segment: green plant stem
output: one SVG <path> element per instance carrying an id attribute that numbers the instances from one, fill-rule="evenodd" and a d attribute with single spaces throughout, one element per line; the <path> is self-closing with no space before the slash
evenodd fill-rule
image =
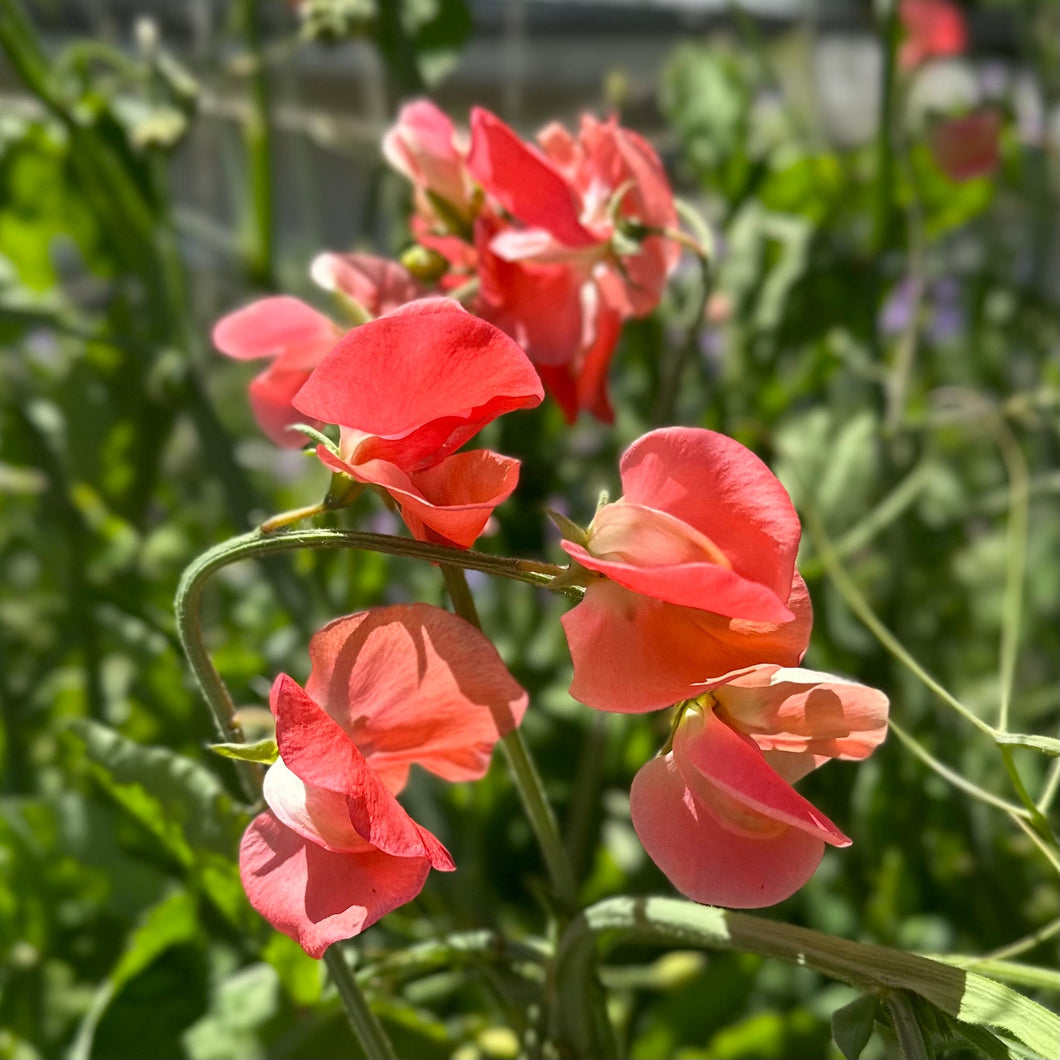
<path id="1" fill-rule="evenodd" d="M 372 1012 L 356 979 L 346 962 L 341 950 L 341 943 L 334 943 L 326 950 L 323 958 L 331 977 L 337 988 L 352 1028 L 369 1060 L 396 1060 L 396 1053 L 393 1046 L 378 1020 Z"/>
<path id="2" fill-rule="evenodd" d="M 895 107 L 898 39 L 900 30 L 897 3 L 887 5 L 882 28 L 884 62 L 881 77 L 881 89 L 877 136 L 877 155 L 872 247 L 875 254 L 879 255 L 889 246 L 893 235 L 894 197 L 894 156 L 893 133 Z"/>
<path id="3" fill-rule="evenodd" d="M 979 718 L 929 674 L 919 664 L 877 616 L 844 567 L 815 509 L 809 505 L 805 513 L 807 526 L 822 564 L 846 603 L 855 614 L 889 652 L 913 673 L 932 691 L 965 719 L 993 738 L 995 734 L 993 727 Z"/>
<path id="4" fill-rule="evenodd" d="M 567 915 L 572 915 L 578 907 L 575 878 L 541 779 L 520 731 L 516 726 L 502 738 L 502 746 L 506 755 L 511 775 L 540 847 L 556 899 Z M 482 628 L 473 597 L 463 569 L 448 563 L 442 563 L 441 569 L 455 612 L 477 628 Z"/>
<path id="5" fill-rule="evenodd" d="M 931 1056 L 918 1020 L 912 998 L 905 990 L 887 991 L 883 998 L 883 1004 L 891 1018 L 901 1052 L 902 1060 L 930 1060 Z"/>
<path id="6" fill-rule="evenodd" d="M 755 953 L 813 969 L 866 992 L 909 991 L 953 1017 L 974 1024 L 1001 1028 L 1026 1044 L 1034 1055 L 1052 1055 L 1060 1027 L 1055 1014 L 1013 990 L 970 971 L 953 968 L 933 960 L 881 946 L 858 943 L 797 926 L 671 898 L 618 896 L 607 899 L 584 910 L 568 927 L 561 940 L 556 964 L 561 1001 L 555 1012 L 557 1041 L 573 1055 L 598 1056 L 586 1050 L 587 1023 L 580 969 L 597 958 L 598 950 L 624 941 Z"/>
<path id="7" fill-rule="evenodd" d="M 1042 928 L 1014 942 L 992 951 L 984 956 L 981 960 L 1004 960 L 1020 954 L 1055 936 L 1060 933 L 1060 917 Z"/>

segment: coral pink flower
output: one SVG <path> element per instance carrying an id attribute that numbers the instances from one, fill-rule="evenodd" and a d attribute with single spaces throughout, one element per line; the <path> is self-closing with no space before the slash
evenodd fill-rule
<path id="1" fill-rule="evenodd" d="M 657 155 L 644 140 L 611 120 L 602 123 L 585 115 L 577 139 L 557 124 L 548 125 L 538 136 L 540 148 L 524 142 L 495 115 L 477 107 L 471 115 L 472 137 L 468 167 L 490 198 L 519 223 L 476 224 L 475 233 L 482 286 L 476 310 L 512 334 L 543 371 L 543 379 L 571 421 L 583 407 L 605 421 L 612 418 L 606 392 L 607 368 L 624 318 L 646 315 L 655 307 L 680 252 L 677 244 L 657 233 L 678 226 L 673 195 Z M 552 308 L 546 321 L 534 309 L 544 296 Z"/>
<path id="2" fill-rule="evenodd" d="M 519 461 L 487 451 L 454 452 L 489 422 L 508 411 L 538 405 L 544 396 L 539 378 L 521 349 L 499 329 L 470 315 L 451 300 L 436 298 L 413 303 L 350 331 L 320 363 L 293 402 L 303 414 L 340 426 L 339 453 L 318 446 L 318 454 L 327 467 L 384 490 L 400 507 L 409 529 L 419 538 L 468 548 L 483 528 L 493 509 L 511 494 L 517 482 Z"/>
<path id="3" fill-rule="evenodd" d="M 291 401 L 316 366 L 343 334 L 343 328 L 299 299 L 287 296 L 276 296 L 257 301 L 220 319 L 213 331 L 213 343 L 222 353 L 237 359 L 271 359 L 270 365 L 250 382 L 249 395 L 256 419 L 265 433 L 280 446 L 295 448 L 305 445 L 305 436 L 288 428 L 294 423 L 305 422 L 319 429 L 324 421 L 309 420 L 294 409 Z M 339 293 L 355 304 L 353 308 L 364 316 L 376 316 L 423 295 L 423 288 L 401 265 L 369 255 L 320 254 L 312 264 L 311 275 L 323 289 Z"/>
<path id="4" fill-rule="evenodd" d="M 978 177 L 991 175 L 997 168 L 1000 161 L 999 145 L 1002 120 L 1000 112 L 993 108 L 985 108 L 960 117 L 939 122 L 932 127 L 928 135 L 929 148 L 938 167 L 952 182 L 959 183 Z"/>
<path id="5" fill-rule="evenodd" d="M 949 0 L 901 0 L 899 7 L 899 16 L 905 35 L 899 54 L 899 62 L 902 68 L 908 70 L 914 69 L 929 59 L 962 54 L 967 46 L 967 32 L 965 18 L 959 6 Z"/>
<path id="6" fill-rule="evenodd" d="M 450 855 L 436 837 L 412 819 L 396 800 L 414 763 L 451 782 L 484 776 L 494 744 L 520 722 L 528 700 L 487 639 L 467 622 L 439 608 L 416 604 L 375 609 L 337 619 L 310 640 L 312 672 L 304 690 L 286 674 L 277 678 L 271 694 L 280 758 L 267 772 L 263 791 L 270 810 L 251 822 L 240 846 L 240 876 L 251 903 L 272 925 L 297 941 L 312 957 L 320 957 L 331 943 L 355 935 L 420 892 L 431 866 L 446 872 L 454 868 Z"/>
<path id="7" fill-rule="evenodd" d="M 662 708 L 699 693 L 707 682 L 736 668 L 766 661 L 793 666 L 800 661 L 808 643 L 812 614 L 804 584 L 794 568 L 801 531 L 798 518 L 783 486 L 754 454 L 727 436 L 696 428 L 670 428 L 649 432 L 628 449 L 620 462 L 623 498 L 599 509 L 583 543 L 563 541 L 564 550 L 592 575 L 583 600 L 562 618 L 575 667 L 571 695 L 588 705 L 609 711 L 638 712 Z"/>
<path id="8" fill-rule="evenodd" d="M 789 897 L 812 876 L 827 844 L 844 847 L 852 841 L 789 785 L 830 758 L 863 759 L 886 735 L 888 700 L 880 691 L 826 674 L 765 664 L 734 672 L 713 683 L 710 691 L 687 705 L 674 733 L 671 750 L 639 769 L 631 790 L 631 818 L 646 851 L 681 893 L 696 901 L 740 908 L 764 907 Z"/>

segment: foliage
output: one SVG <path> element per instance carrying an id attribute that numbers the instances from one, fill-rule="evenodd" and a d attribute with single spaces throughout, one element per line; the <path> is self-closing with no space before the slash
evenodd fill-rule
<path id="1" fill-rule="evenodd" d="M 618 492 L 617 454 L 661 422 L 710 427 L 741 440 L 771 464 L 790 491 L 806 528 L 800 560 L 817 612 L 807 666 L 852 675 L 889 692 L 895 727 L 886 745 L 857 768 L 833 763 L 803 789 L 856 843 L 827 857 L 813 881 L 773 912 L 748 918 L 657 897 L 637 911 L 619 896 L 671 892 L 629 826 L 629 780 L 666 737 L 658 716 L 599 716 L 569 699 L 570 666 L 559 620 L 570 602 L 524 583 L 471 575 L 482 624 L 531 699 L 523 730 L 562 826 L 583 912 L 569 923 L 555 966 L 548 925 L 558 912 L 535 841 L 501 761 L 477 784 L 444 785 L 414 772 L 406 800 L 411 814 L 446 841 L 459 867 L 345 948 L 350 970 L 402 1056 L 537 1056 L 545 1038 L 635 1057 L 1047 1056 L 1056 998 L 1056 917 L 1057 529 L 1057 151 L 1005 122 L 999 171 L 955 185 L 936 164 L 919 129 L 903 120 L 908 82 L 888 64 L 892 92 L 876 139 L 841 149 L 824 143 L 802 101 L 801 37 L 764 41 L 751 21 L 736 19 L 735 33 L 679 46 L 662 73 L 659 96 L 680 188 L 706 215 L 718 239 L 705 325 L 697 270 L 680 269 L 658 313 L 627 325 L 610 376 L 616 424 L 566 423 L 554 404 L 493 423 L 481 437 L 524 461 L 519 492 L 498 509 L 490 553 L 562 561 L 546 508 L 587 524 L 603 488 Z M 284 185 L 270 165 L 271 101 L 260 80 L 277 79 L 288 52 L 265 48 L 254 2 L 228 30 L 248 61 L 239 233 L 191 223 L 177 208 L 182 139 L 197 128 L 196 101 L 230 83 L 217 68 L 187 72 L 150 33 L 130 55 L 81 41 L 47 55 L 18 4 L 1 0 L 0 42 L 24 93 L 0 115 L 0 505 L 0 707 L 0 865 L 0 1057 L 337 1057 L 361 1054 L 324 969 L 250 911 L 238 883 L 234 848 L 252 809 L 216 736 L 187 674 L 170 608 L 181 570 L 201 551 L 281 510 L 319 501 L 328 476 L 298 453 L 281 453 L 258 435 L 244 401 L 245 372 L 206 349 L 217 316 L 306 265 L 279 255 L 273 230 Z M 338 614 L 385 602 L 444 602 L 443 582 L 431 562 L 331 548 L 251 559 L 225 569 L 204 594 L 204 617 L 214 661 L 258 742 L 246 770 L 276 753 L 252 720 L 279 671 L 305 681 L 308 634 Z M 385 26 L 372 4 L 306 2 L 302 19 L 349 18 L 383 51 L 395 100 L 440 74 L 469 30 L 462 3 L 409 3 Z M 1055 107 L 1055 33 L 1026 34 L 1023 70 Z M 358 503 L 329 525 L 393 530 L 388 517 Z M 618 1041 L 584 1014 L 603 986 Z M 301 47 L 294 16 L 269 27 L 278 43 Z M 558 968 L 570 993 L 549 994 Z"/>

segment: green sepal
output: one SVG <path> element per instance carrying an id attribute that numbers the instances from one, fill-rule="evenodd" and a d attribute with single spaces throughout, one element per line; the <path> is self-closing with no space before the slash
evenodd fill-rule
<path id="1" fill-rule="evenodd" d="M 551 509 L 546 509 L 546 514 L 560 532 L 563 538 L 584 547 L 588 546 L 589 536 L 587 531 L 564 515 Z"/>
<path id="2" fill-rule="evenodd" d="M 362 483 L 342 472 L 334 471 L 322 505 L 327 511 L 336 510 L 347 506 L 357 499 L 366 486 Z"/>
<path id="3" fill-rule="evenodd" d="M 850 1003 L 838 1009 L 833 1013 L 831 1022 L 833 1038 L 846 1060 L 858 1060 L 872 1033 L 880 998 L 875 993 L 868 993 L 860 996 Z"/>
<path id="4" fill-rule="evenodd" d="M 270 737 L 251 743 L 239 743 L 235 742 L 211 743 L 206 745 L 209 750 L 222 757 L 266 765 L 271 765 L 278 759 L 279 755 L 278 747 L 275 739 Z"/>

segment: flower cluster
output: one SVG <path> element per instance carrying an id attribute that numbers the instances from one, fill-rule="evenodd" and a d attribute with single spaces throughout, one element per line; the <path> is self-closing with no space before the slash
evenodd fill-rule
<path id="1" fill-rule="evenodd" d="M 634 826 L 648 853 L 681 892 L 698 901 L 741 907 L 770 905 L 790 895 L 811 877 L 827 844 L 846 846 L 851 840 L 791 788 L 791 783 L 831 758 L 864 759 L 885 737 L 889 701 L 879 691 L 836 677 L 798 668 L 809 641 L 812 613 L 804 582 L 794 568 L 801 527 L 784 487 L 755 455 L 733 439 L 707 430 L 672 428 L 650 432 L 628 448 L 621 462 L 623 497 L 600 508 L 587 532 L 562 544 L 588 580 L 585 597 L 563 620 L 574 665 L 571 695 L 590 706 L 607 711 L 643 712 L 678 704 L 667 752 L 642 767 L 632 784 L 631 809 Z"/>
<path id="2" fill-rule="evenodd" d="M 520 722 L 528 700 L 484 635 L 462 619 L 432 605 L 383 607 L 337 619 L 316 634 L 310 642 L 311 673 L 304 689 L 286 674 L 278 676 L 270 693 L 279 757 L 265 775 L 264 794 L 268 807 L 247 829 L 240 850 L 241 879 L 252 905 L 274 926 L 296 940 L 311 955 L 319 958 L 330 943 L 355 935 L 420 892 L 430 869 L 453 870 L 452 858 L 438 839 L 408 815 L 396 800 L 415 764 L 448 781 L 474 780 L 485 775 L 493 745 Z"/>
<path id="3" fill-rule="evenodd" d="M 407 105 L 384 142 L 384 154 L 414 187 L 415 270 L 368 255 L 323 254 L 312 263 L 313 280 L 333 294 L 348 328 L 291 296 L 264 299 L 219 321 L 213 341 L 229 357 L 269 360 L 249 390 L 261 426 L 280 445 L 305 444 L 296 423 L 317 436 L 316 456 L 338 478 L 328 498 L 372 490 L 397 509 L 415 538 L 456 549 L 468 549 L 518 482 L 518 460 L 462 446 L 498 416 L 540 404 L 547 388 L 572 420 L 582 408 L 610 420 L 606 372 L 622 322 L 653 310 L 678 252 L 675 205 L 658 158 L 644 140 L 611 122 L 585 118 L 576 137 L 552 124 L 529 145 L 489 111 L 474 109 L 467 137 L 430 103 Z M 661 755 L 639 769 L 631 790 L 632 822 L 647 851 L 678 889 L 695 900 L 744 907 L 779 902 L 808 880 L 828 845 L 851 841 L 790 785 L 830 758 L 863 759 L 885 736 L 888 703 L 882 693 L 844 679 L 798 668 L 809 642 L 813 611 L 796 566 L 801 526 L 787 493 L 765 464 L 739 442 L 709 430 L 673 427 L 649 432 L 621 458 L 622 497 L 600 507 L 587 531 L 566 523 L 570 566 L 557 585 L 583 585 L 584 596 L 562 620 L 573 660 L 572 697 L 596 709 L 629 713 L 674 708 L 672 730 Z M 244 886 L 255 908 L 315 957 L 419 893 L 431 868 L 455 868 L 442 842 L 411 818 L 397 800 L 413 764 L 452 782 L 482 777 L 494 744 L 519 725 L 528 700 L 481 631 L 446 611 L 420 604 L 379 608 L 335 620 L 310 640 L 311 673 L 304 688 L 283 674 L 270 693 L 278 756 L 264 778 L 265 811 L 247 829 L 239 856 Z M 337 425 L 337 443 L 319 432 Z"/>

